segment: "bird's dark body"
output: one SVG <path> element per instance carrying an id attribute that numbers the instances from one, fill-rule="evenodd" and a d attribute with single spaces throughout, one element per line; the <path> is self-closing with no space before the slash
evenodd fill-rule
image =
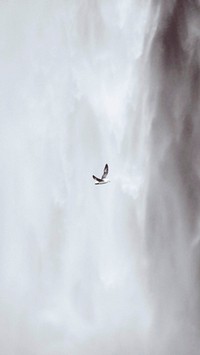
<path id="1" fill-rule="evenodd" d="M 97 177 L 93 175 L 93 179 L 97 181 L 96 183 L 95 181 L 95 185 L 100 185 L 105 184 L 109 182 L 111 182 L 107 179 L 106 178 L 106 177 L 108 173 L 108 164 L 106 164 L 104 168 L 104 170 L 103 174 L 101 178 L 97 178 Z"/>

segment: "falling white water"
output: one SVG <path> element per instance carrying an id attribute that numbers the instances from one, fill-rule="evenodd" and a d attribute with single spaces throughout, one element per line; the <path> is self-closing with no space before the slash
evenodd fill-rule
<path id="1" fill-rule="evenodd" d="M 0 185 L 0 217 L 0 348 L 3 355 L 171 355 L 198 355 L 200 347 L 200 321 L 199 244 L 200 240 L 198 216 L 200 198 L 199 191 L 200 77 L 199 72 L 200 54 L 199 1 L 171 1 L 165 2 L 133 0 L 59 0 L 14 1 L 8 0 L 0 3 L 1 75 L 0 160 L 1 164 Z M 111 184 L 95 187 L 92 174 L 101 176 L 105 163 L 109 163 Z"/>

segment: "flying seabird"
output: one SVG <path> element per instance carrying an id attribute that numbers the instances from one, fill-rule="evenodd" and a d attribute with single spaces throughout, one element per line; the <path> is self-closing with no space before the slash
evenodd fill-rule
<path id="1" fill-rule="evenodd" d="M 104 170 L 103 174 L 101 178 L 97 178 L 97 177 L 93 175 L 93 179 L 96 180 L 95 185 L 105 184 L 111 181 L 107 179 L 106 178 L 108 174 L 108 164 L 106 164 L 104 168 Z"/>

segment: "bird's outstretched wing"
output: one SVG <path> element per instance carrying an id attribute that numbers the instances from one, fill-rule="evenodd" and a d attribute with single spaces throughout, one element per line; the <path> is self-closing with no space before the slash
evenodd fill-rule
<path id="1" fill-rule="evenodd" d="M 102 182 L 102 179 L 100 179 L 93 175 L 93 179 L 99 182 Z"/>
<path id="2" fill-rule="evenodd" d="M 108 164 L 106 164 L 104 168 L 104 173 L 103 171 L 102 179 L 106 178 L 106 177 L 108 173 Z"/>

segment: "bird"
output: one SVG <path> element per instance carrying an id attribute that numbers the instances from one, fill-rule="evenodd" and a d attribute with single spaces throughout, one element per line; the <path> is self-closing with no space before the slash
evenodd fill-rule
<path id="1" fill-rule="evenodd" d="M 103 174 L 101 178 L 97 178 L 97 177 L 93 175 L 93 179 L 96 181 L 95 184 L 96 185 L 106 184 L 106 183 L 110 182 L 110 180 L 105 178 L 107 177 L 109 168 L 108 169 L 108 164 L 106 164 L 104 168 Z"/>

